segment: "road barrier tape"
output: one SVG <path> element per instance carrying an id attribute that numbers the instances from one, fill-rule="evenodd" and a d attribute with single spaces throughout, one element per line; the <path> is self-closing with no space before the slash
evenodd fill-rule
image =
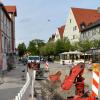
<path id="1" fill-rule="evenodd" d="M 93 66 L 93 73 L 92 86 L 92 96 L 98 97 L 99 85 L 99 74 L 100 76 L 99 69 L 99 64 L 94 63 Z"/>

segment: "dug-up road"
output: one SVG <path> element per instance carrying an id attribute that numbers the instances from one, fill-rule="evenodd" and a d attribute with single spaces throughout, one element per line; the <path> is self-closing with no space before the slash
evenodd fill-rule
<path id="1" fill-rule="evenodd" d="M 61 79 L 61 83 L 62 83 L 64 79 L 66 74 L 69 75 L 69 74 L 71 67 L 66 65 L 62 65 L 58 63 L 49 63 L 49 71 L 48 76 L 54 74 L 58 71 L 62 71 L 60 72 L 62 73 L 60 79 Z M 89 66 L 87 65 L 84 71 L 83 77 L 85 78 L 85 82 L 84 80 L 85 86 L 85 92 L 89 90 L 92 90 L 92 71 L 89 71 L 87 67 Z M 58 94 L 65 99 L 70 96 L 71 96 L 75 95 L 75 85 L 73 84 L 72 88 L 70 90 L 66 91 L 61 89 L 60 84 L 59 87 L 55 90 L 57 90 Z M 40 82 L 41 87 L 42 86 L 41 84 L 41 82 L 44 83 L 42 82 L 46 83 L 46 80 L 42 80 L 42 81 L 39 81 L 37 83 L 37 80 L 35 84 L 39 84 L 39 82 Z M 100 97 L 100 83 L 99 85 L 99 99 Z M 42 64 L 40 65 L 43 67 L 46 65 Z M 44 89 L 46 87 L 42 87 Z M 54 100 L 56 100 L 55 98 Z"/>

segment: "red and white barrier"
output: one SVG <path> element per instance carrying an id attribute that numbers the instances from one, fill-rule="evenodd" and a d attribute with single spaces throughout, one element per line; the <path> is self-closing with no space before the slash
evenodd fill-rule
<path id="1" fill-rule="evenodd" d="M 48 61 L 46 61 L 45 65 L 45 69 L 48 70 Z"/>
<path id="2" fill-rule="evenodd" d="M 93 66 L 93 73 L 92 86 L 92 96 L 98 97 L 99 85 L 99 64 L 94 63 Z"/>

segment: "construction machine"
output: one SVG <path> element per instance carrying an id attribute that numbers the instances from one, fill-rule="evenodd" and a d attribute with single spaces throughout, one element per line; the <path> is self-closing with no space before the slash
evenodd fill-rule
<path id="1" fill-rule="evenodd" d="M 92 96 L 92 93 L 89 91 L 85 93 L 84 86 L 84 82 L 85 78 L 82 77 L 84 71 L 85 65 L 84 63 L 78 63 L 77 65 L 73 66 L 71 70 L 70 71 L 69 75 L 66 75 L 64 80 L 61 84 L 61 88 L 64 90 L 70 90 L 73 84 L 75 84 L 75 96 L 67 97 L 67 99 L 65 100 L 97 100 L 97 98 Z M 53 75 L 48 76 L 50 77 L 50 81 L 52 82 L 55 81 L 56 82 L 59 78 L 60 80 L 60 75 L 55 74 Z"/>

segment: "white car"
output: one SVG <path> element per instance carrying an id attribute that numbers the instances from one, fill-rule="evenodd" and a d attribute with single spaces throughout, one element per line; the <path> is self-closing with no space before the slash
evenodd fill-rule
<path id="1" fill-rule="evenodd" d="M 36 63 L 40 63 L 40 57 L 38 56 L 28 56 L 27 63 L 36 62 Z"/>

